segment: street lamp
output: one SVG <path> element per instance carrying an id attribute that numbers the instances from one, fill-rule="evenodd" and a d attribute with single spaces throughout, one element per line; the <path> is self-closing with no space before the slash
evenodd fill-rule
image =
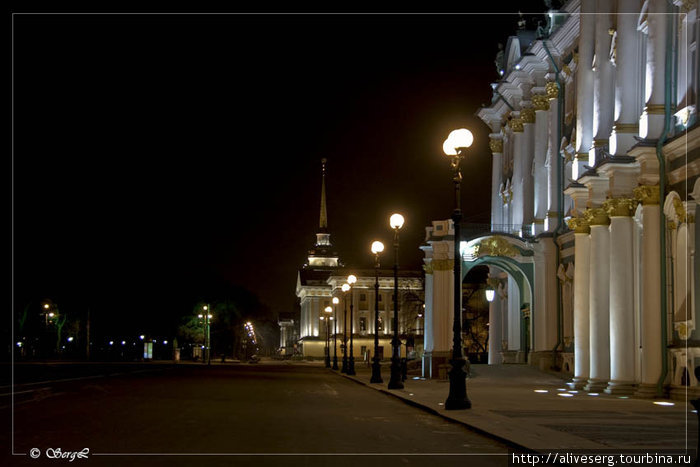
<path id="1" fill-rule="evenodd" d="M 489 287 L 485 289 L 485 297 L 488 302 L 493 302 L 493 301 L 495 297 L 495 291 L 493 288 Z"/>
<path id="2" fill-rule="evenodd" d="M 395 254 L 394 271 L 394 294 L 393 298 L 394 304 L 392 351 L 390 380 L 388 386 L 389 389 L 403 389 L 403 384 L 401 374 L 400 347 L 401 343 L 398 336 L 398 262 L 399 240 L 399 231 L 402 227 L 404 223 L 404 219 L 402 215 L 396 213 L 390 216 L 390 226 L 394 231 L 394 250 Z"/>
<path id="3" fill-rule="evenodd" d="M 379 322 L 378 313 L 379 291 L 379 284 L 378 279 L 380 264 L 379 255 L 384 249 L 383 243 L 379 241 L 374 241 L 371 246 L 371 250 L 375 257 L 375 309 L 374 332 L 374 353 L 372 367 L 372 375 L 370 381 L 372 383 L 382 383 L 383 381 L 381 375 L 380 358 L 378 352 L 378 344 Z"/>
<path id="4" fill-rule="evenodd" d="M 206 362 L 209 366 L 211 363 L 211 358 L 210 325 L 211 319 L 213 316 L 210 311 L 210 306 L 208 304 L 203 306 L 204 313 L 205 333 L 205 344 L 206 358 Z M 203 317 L 200 313 L 199 318 Z M 204 364 L 204 358 L 203 361 Z"/>
<path id="5" fill-rule="evenodd" d="M 350 289 L 350 285 L 348 283 L 344 283 L 341 287 L 342 292 L 344 293 L 343 300 L 344 305 L 343 328 L 343 348 L 342 367 L 341 372 L 347 374 L 348 369 L 347 346 L 347 293 Z"/>
<path id="6" fill-rule="evenodd" d="M 356 375 L 354 364 L 353 341 L 353 307 L 354 309 L 353 300 L 353 285 L 357 280 L 356 276 L 352 274 L 348 276 L 347 281 L 350 287 L 350 342 L 348 364 L 348 368 L 347 375 Z"/>
<path id="7" fill-rule="evenodd" d="M 333 307 L 334 321 L 333 350 L 334 350 L 333 355 L 333 359 L 332 370 L 338 370 L 337 346 L 337 305 L 339 302 L 339 297 L 333 297 L 332 299 Z"/>
<path id="8" fill-rule="evenodd" d="M 330 359 L 330 351 L 329 347 L 330 343 L 329 335 L 330 331 L 330 320 L 333 318 L 330 316 L 333 310 L 332 307 L 328 306 L 324 308 L 324 312 L 327 313 L 325 321 L 326 323 L 326 336 L 325 341 L 326 339 L 325 354 L 325 368 L 331 368 Z M 320 318 L 323 319 L 323 317 Z"/>
<path id="9" fill-rule="evenodd" d="M 459 129 L 451 132 L 443 145 L 443 151 L 450 159 L 452 169 L 455 194 L 455 208 L 452 215 L 454 227 L 454 313 L 453 328 L 453 355 L 450 361 L 451 369 L 449 373 L 450 387 L 449 394 L 445 404 L 446 410 L 457 410 L 471 408 L 471 403 L 467 395 L 466 384 L 467 371 L 464 366 L 469 366 L 463 355 L 461 336 L 461 301 L 462 303 L 460 240 L 460 223 L 462 218 L 460 198 L 460 192 L 462 176 L 460 169 L 460 163 L 467 148 L 471 146 L 473 139 L 472 133 L 466 129 Z"/>

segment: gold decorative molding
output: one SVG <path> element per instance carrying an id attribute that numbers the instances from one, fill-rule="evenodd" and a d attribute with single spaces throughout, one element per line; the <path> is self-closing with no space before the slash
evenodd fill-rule
<path id="1" fill-rule="evenodd" d="M 536 94 L 531 97 L 531 99 L 533 106 L 536 111 L 545 111 L 549 110 L 550 105 L 549 104 L 549 99 L 546 95 L 542 94 Z"/>
<path id="2" fill-rule="evenodd" d="M 546 96 L 550 99 L 554 99 L 558 97 L 559 92 L 559 88 L 556 82 L 550 81 L 545 86 L 545 90 Z"/>
<path id="3" fill-rule="evenodd" d="M 613 130 L 617 133 L 639 133 L 639 127 L 638 123 L 614 123 Z"/>
<path id="4" fill-rule="evenodd" d="M 665 112 L 665 108 L 664 104 L 649 104 L 645 106 L 644 111 L 647 114 L 659 115 L 663 115 Z"/>
<path id="5" fill-rule="evenodd" d="M 433 268 L 432 261 L 431 263 L 425 264 L 423 265 L 423 269 L 426 275 L 427 274 L 433 274 Z"/>
<path id="6" fill-rule="evenodd" d="M 672 220 L 667 220 L 667 229 L 671 231 L 672 231 L 676 230 L 677 226 L 676 222 Z"/>
<path id="7" fill-rule="evenodd" d="M 633 190 L 634 196 L 637 200 L 641 201 L 642 205 L 660 205 L 659 185 L 643 185 L 637 187 Z"/>
<path id="8" fill-rule="evenodd" d="M 454 269 L 454 260 L 450 259 L 446 259 L 438 260 L 433 259 L 431 265 L 432 263 L 432 271 L 445 271 Z"/>
<path id="9" fill-rule="evenodd" d="M 631 217 L 636 209 L 638 202 L 638 200 L 630 198 L 615 198 L 604 201 L 603 206 L 609 217 Z"/>
<path id="10" fill-rule="evenodd" d="M 493 154 L 494 153 L 502 153 L 503 151 L 503 140 L 499 138 L 490 138 L 489 147 Z"/>
<path id="11" fill-rule="evenodd" d="M 570 68 L 568 64 L 564 64 L 562 68 L 562 71 L 566 74 L 570 76 L 572 75 L 571 69 Z"/>
<path id="12" fill-rule="evenodd" d="M 590 226 L 605 226 L 609 225 L 610 221 L 605 209 L 601 207 L 597 208 L 590 208 L 585 211 L 584 215 Z"/>
<path id="13" fill-rule="evenodd" d="M 598 148 L 606 146 L 609 144 L 609 139 L 605 138 L 607 139 L 596 139 L 592 142 L 595 144 L 593 144 L 595 148 Z"/>
<path id="14" fill-rule="evenodd" d="M 513 132 L 522 132 L 524 131 L 523 120 L 520 118 L 515 118 L 515 117 L 510 119 L 508 123 L 509 127 L 511 128 Z"/>
<path id="15" fill-rule="evenodd" d="M 574 52 L 573 54 L 573 58 L 572 59 L 574 63 L 578 64 L 579 59 L 579 55 L 578 52 Z"/>
<path id="16" fill-rule="evenodd" d="M 536 116 L 534 108 L 523 108 L 520 112 L 520 116 L 523 123 L 535 123 Z"/>
<path id="17" fill-rule="evenodd" d="M 474 252 L 475 256 L 479 257 L 482 256 L 504 256 L 513 257 L 519 254 L 518 250 L 509 242 L 504 237 L 498 236 L 493 236 L 483 240 L 475 247 Z"/>
<path id="18" fill-rule="evenodd" d="M 587 219 L 583 217 L 571 217 L 567 223 L 569 228 L 575 233 L 579 233 L 586 234 L 590 233 L 590 228 L 589 223 Z"/>
<path id="19" fill-rule="evenodd" d="M 586 152 L 579 152 L 575 154 L 575 160 L 578 162 L 585 161 L 583 162 L 588 162 L 589 160 L 589 154 Z"/>
<path id="20" fill-rule="evenodd" d="M 556 218 L 558 217 L 558 213 L 557 211 L 553 211 L 549 210 L 551 211 L 547 211 L 546 216 L 548 218 Z"/>

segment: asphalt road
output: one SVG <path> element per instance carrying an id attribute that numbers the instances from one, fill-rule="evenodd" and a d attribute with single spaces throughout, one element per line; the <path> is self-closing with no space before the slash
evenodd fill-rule
<path id="1" fill-rule="evenodd" d="M 349 380 L 318 366 L 276 364 L 230 365 L 186 365 L 154 367 L 152 371 L 140 371 L 103 377 L 37 384 L 16 388 L 14 407 L 6 390 L 0 401 L 0 414 L 14 430 L 3 430 L 0 443 L 5 449 L 3 465 L 51 465 L 70 463 L 74 465 L 139 465 L 332 466 L 359 465 L 365 466 L 424 465 L 457 466 L 507 465 L 508 446 Z M 47 455 L 86 450 L 90 450 L 87 459 L 47 459 Z M 9 456 L 13 440 L 15 452 L 28 454 L 23 456 Z M 37 448 L 41 457 L 33 460 L 28 453 Z"/>

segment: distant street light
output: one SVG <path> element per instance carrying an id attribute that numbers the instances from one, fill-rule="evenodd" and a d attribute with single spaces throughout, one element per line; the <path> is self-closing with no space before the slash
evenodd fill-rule
<path id="1" fill-rule="evenodd" d="M 341 287 L 342 292 L 344 293 L 343 298 L 344 307 L 343 326 L 343 350 L 342 365 L 341 372 L 347 374 L 348 370 L 347 342 L 347 293 L 351 288 L 348 283 L 344 283 Z"/>
<path id="2" fill-rule="evenodd" d="M 208 304 L 202 306 L 204 313 L 197 316 L 201 319 L 204 318 L 205 342 L 205 346 L 206 358 L 203 358 L 203 363 L 208 363 L 206 364 L 211 365 L 211 351 L 210 330 L 210 326 L 211 320 L 213 316 L 211 313 L 210 305 Z"/>
<path id="3" fill-rule="evenodd" d="M 333 297 L 332 300 L 333 305 L 334 321 L 333 347 L 333 357 L 332 370 L 338 370 L 337 346 L 337 305 L 339 302 L 339 297 Z"/>
<path id="4" fill-rule="evenodd" d="M 401 373 L 400 346 L 401 344 L 398 333 L 398 263 L 399 241 L 399 231 L 402 227 L 404 223 L 404 219 L 402 215 L 396 213 L 390 216 L 390 226 L 394 231 L 394 251 L 395 255 L 394 270 L 394 292 L 393 299 L 394 305 L 392 350 L 390 380 L 388 386 L 389 389 L 404 389 Z"/>
<path id="5" fill-rule="evenodd" d="M 467 395 L 466 384 L 467 371 L 465 368 L 468 364 L 463 355 L 461 336 L 461 314 L 462 292 L 461 282 L 460 225 L 462 218 L 460 194 L 462 175 L 460 169 L 460 163 L 465 154 L 467 148 L 471 146 L 473 139 L 472 133 L 466 129 L 459 129 L 451 132 L 443 145 L 443 150 L 450 159 L 452 169 L 455 194 L 455 207 L 452 217 L 454 228 L 454 302 L 453 337 L 453 355 L 450 361 L 451 367 L 449 374 L 450 385 L 449 394 L 445 404 L 446 410 L 457 410 L 471 408 L 471 403 Z"/>
<path id="6" fill-rule="evenodd" d="M 326 314 L 326 334 L 325 338 L 326 342 L 325 351 L 325 368 L 331 368 L 330 357 L 330 321 L 332 317 L 331 314 L 333 310 L 331 306 L 327 306 L 324 310 Z"/>
<path id="7" fill-rule="evenodd" d="M 354 323 L 353 310 L 354 305 L 353 304 L 354 299 L 353 290 L 353 285 L 357 280 L 356 276 L 350 274 L 347 279 L 347 282 L 350 286 L 350 342 L 348 364 L 348 368 L 347 375 L 355 375 L 354 355 L 353 348 L 353 327 Z"/>
<path id="8" fill-rule="evenodd" d="M 379 254 L 384 251 L 384 246 L 382 242 L 378 241 L 374 241 L 371 246 L 371 250 L 375 257 L 375 308 L 374 331 L 374 353 L 372 367 L 372 375 L 370 381 L 372 383 L 382 383 L 381 370 L 378 341 L 379 335 L 379 309 L 379 284 L 378 279 L 380 264 Z"/>

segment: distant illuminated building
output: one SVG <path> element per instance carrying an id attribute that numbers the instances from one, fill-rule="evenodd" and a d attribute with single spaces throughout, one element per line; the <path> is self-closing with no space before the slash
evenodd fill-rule
<path id="1" fill-rule="evenodd" d="M 335 295 L 341 302 L 335 306 L 334 321 L 329 328 L 331 339 L 336 329 L 338 336 L 336 340 L 338 357 L 342 352 L 341 347 L 346 326 L 349 333 L 350 301 L 349 292 L 345 298 L 340 288 L 351 273 L 359 278 L 353 288 L 353 327 L 354 355 L 357 361 L 370 357 L 373 349 L 375 297 L 374 293 L 375 273 L 373 269 L 360 270 L 344 267 L 332 245 L 328 231 L 326 200 L 326 160 L 322 159 L 321 206 L 320 210 L 319 229 L 314 247 L 308 252 L 308 261 L 298 272 L 296 292 L 300 305 L 298 352 L 307 357 L 324 357 L 326 338 L 326 328 L 320 318 L 326 314 L 323 310 L 328 306 L 333 307 L 332 300 Z M 416 340 L 416 336 L 422 336 L 422 313 L 423 285 L 421 271 L 405 271 L 399 270 L 399 319 L 400 333 L 409 338 L 410 348 L 417 352 L 422 351 L 422 338 Z M 393 270 L 385 269 L 380 271 L 380 299 L 379 304 L 380 326 L 380 351 L 386 359 L 390 357 L 391 320 L 393 316 Z M 291 334 L 293 323 L 287 317 L 283 320 L 281 315 L 279 322 L 282 333 Z M 348 325 L 343 325 L 346 306 Z M 368 263 L 372 260 L 368 251 Z M 401 350 L 405 355 L 405 344 Z"/>

